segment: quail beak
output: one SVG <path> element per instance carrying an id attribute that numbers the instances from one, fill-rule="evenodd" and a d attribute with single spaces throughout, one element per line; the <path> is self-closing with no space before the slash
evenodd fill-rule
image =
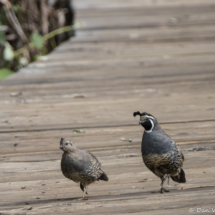
<path id="1" fill-rule="evenodd" d="M 64 146 L 60 145 L 60 149 L 63 149 L 63 147 Z"/>

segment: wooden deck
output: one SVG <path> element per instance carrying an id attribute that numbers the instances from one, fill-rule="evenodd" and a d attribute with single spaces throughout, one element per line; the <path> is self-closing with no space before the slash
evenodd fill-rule
<path id="1" fill-rule="evenodd" d="M 53 215 L 66 214 L 149 214 L 166 215 L 197 214 L 197 208 L 215 210 L 215 79 L 215 0 L 170 0 L 87 0 L 75 0 L 76 20 L 87 24 L 76 32 L 76 37 L 64 43 L 45 59 L 36 62 L 0 83 L 0 131 L 1 135 L 0 146 L 0 214 L 49 214 Z M 187 184 L 177 184 L 170 182 L 170 193 L 158 194 L 160 181 L 143 164 L 140 151 L 140 146 L 143 130 L 138 124 L 139 117 L 135 118 L 131 114 L 137 110 L 146 111 L 157 117 L 162 127 L 180 146 L 186 158 L 184 166 L 187 180 Z M 76 201 L 82 194 L 78 184 L 64 178 L 59 167 L 62 153 L 59 149 L 59 141 L 62 136 L 74 141 L 78 147 L 92 151 L 99 159 L 109 177 L 109 182 L 100 182 L 89 186 L 89 201 Z M 131 138 L 132 142 L 121 141 L 120 137 Z M 73 129 L 82 129 L 86 133 L 74 133 Z M 195 212 L 188 212 L 191 207 Z M 22 91 L 22 95 L 15 94 Z M 213 214 L 212 211 L 204 214 Z"/>

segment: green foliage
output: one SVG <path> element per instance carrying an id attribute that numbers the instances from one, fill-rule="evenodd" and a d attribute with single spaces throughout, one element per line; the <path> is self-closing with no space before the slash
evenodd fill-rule
<path id="1" fill-rule="evenodd" d="M 4 45 L 6 40 L 5 33 L 4 31 L 0 31 L 0 45 Z"/>
<path id="2" fill-rule="evenodd" d="M 0 46 L 5 44 L 6 39 L 5 32 L 2 30 L 4 29 L 0 30 Z M 1 27 L 2 23 L 0 20 L 0 25 Z"/>
<path id="3" fill-rule="evenodd" d="M 43 48 L 44 40 L 43 38 L 40 34 L 34 33 L 31 35 L 31 40 L 34 46 L 38 49 L 42 49 Z"/>
<path id="4" fill-rule="evenodd" d="M 0 80 L 1 80 L 14 73 L 14 72 L 6 68 L 2 68 L 4 69 L 0 69 Z"/>
<path id="5" fill-rule="evenodd" d="M 0 4 L 0 80 L 13 73 L 10 69 L 15 70 L 15 71 L 26 66 L 29 63 L 38 59 L 41 55 L 46 55 L 53 49 L 57 46 L 59 41 L 57 40 L 56 36 L 64 32 L 64 39 L 69 37 L 65 34 L 72 31 L 73 26 L 66 26 L 62 28 L 56 29 L 58 25 L 58 13 L 56 8 L 53 8 L 53 12 L 50 16 L 49 14 L 47 20 L 49 23 L 50 17 L 54 20 L 52 24 L 52 20 L 48 29 L 52 32 L 47 32 L 47 34 L 42 36 L 42 29 L 40 25 L 41 20 L 40 17 L 36 17 L 36 12 L 29 10 L 33 10 L 24 1 L 16 0 L 17 1 L 8 0 L 11 4 L 11 9 L 7 10 L 4 4 Z M 13 26 L 13 22 L 16 23 L 17 21 L 17 27 L 22 29 L 28 41 L 22 42 L 20 39 L 19 33 L 17 31 Z M 40 6 L 36 9 L 41 10 L 41 5 L 39 0 L 35 5 Z M 47 3 L 47 9 L 49 6 Z M 30 14 L 30 20 L 29 17 L 29 12 Z M 7 15 L 10 14 L 10 16 Z"/>
<path id="6" fill-rule="evenodd" d="M 29 62 L 37 60 L 37 58 L 48 53 L 48 50 L 45 44 L 45 42 L 49 40 L 50 43 L 53 49 L 56 47 L 55 36 L 65 32 L 70 32 L 73 30 L 73 26 L 66 26 L 61 28 L 60 28 L 50 32 L 47 34 L 43 36 L 37 33 L 32 33 L 30 37 L 31 41 L 27 44 L 21 48 L 17 50 L 13 50 L 12 46 L 7 42 L 5 36 L 4 32 L 0 31 L 0 45 L 4 46 L 3 56 L 2 54 L 3 64 L 2 62 L 3 67 L 13 68 L 14 64 L 16 69 L 19 69 L 27 65 Z M 0 70 L 0 80 L 1 80 L 14 72 L 8 69 L 4 68 Z M 26 58 L 24 52 L 28 52 L 30 55 L 30 59 Z"/>
<path id="7" fill-rule="evenodd" d="M 19 11 L 23 11 L 22 10 L 21 6 L 17 4 L 18 5 L 12 5 L 12 10 L 16 13 L 21 12 Z"/>
<path id="8" fill-rule="evenodd" d="M 0 24 L 4 23 L 2 24 L 5 24 L 3 25 L 8 24 L 8 19 L 7 18 L 3 7 L 1 7 L 0 10 L 0 17 L 1 23 Z"/>
<path id="9" fill-rule="evenodd" d="M 27 58 L 23 57 L 22 56 L 19 60 L 19 64 L 22 66 L 25 66 L 29 63 Z"/>
<path id="10" fill-rule="evenodd" d="M 14 52 L 11 46 L 7 41 L 5 44 L 5 48 L 3 52 L 3 59 L 6 61 L 12 61 L 14 58 Z"/>

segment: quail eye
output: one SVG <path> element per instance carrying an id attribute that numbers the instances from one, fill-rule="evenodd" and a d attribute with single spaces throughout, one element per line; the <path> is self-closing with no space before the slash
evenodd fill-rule
<path id="1" fill-rule="evenodd" d="M 65 144 L 68 145 L 68 143 Z"/>

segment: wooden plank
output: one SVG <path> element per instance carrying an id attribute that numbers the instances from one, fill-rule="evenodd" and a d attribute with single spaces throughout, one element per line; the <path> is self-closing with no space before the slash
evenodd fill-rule
<path id="1" fill-rule="evenodd" d="M 214 1 L 212 0 L 198 1 L 200 0 L 188 0 L 190 1 L 183 0 L 177 1 L 179 0 L 171 0 L 173 1 L 163 0 L 152 1 L 146 0 L 130 0 L 126 1 L 120 0 L 103 0 L 98 2 L 97 0 L 92 0 L 88 2 L 87 2 L 83 0 L 78 0 L 80 1 L 74 1 L 74 4 L 75 8 L 80 9 L 99 8 L 97 9 L 104 8 L 113 8 L 119 9 L 123 8 L 146 7 L 154 7 L 159 6 L 157 7 L 168 6 L 172 6 L 176 7 L 185 6 L 193 6 L 195 7 L 197 5 L 203 6 L 207 4 L 212 6 L 214 5 Z"/>
<path id="2" fill-rule="evenodd" d="M 176 78 L 170 79 L 164 78 L 165 80 L 161 87 L 155 83 L 161 84 L 162 78 L 151 85 L 146 81 L 134 80 L 133 82 L 128 79 L 124 82 L 120 79 L 114 83 L 108 85 L 101 81 L 97 83 L 97 87 L 95 82 L 91 82 L 92 89 L 91 94 L 86 94 L 88 98 L 73 99 L 63 98 L 59 96 L 59 100 L 55 97 L 57 102 L 53 103 L 53 97 L 50 95 L 49 99 L 46 95 L 38 95 L 32 94 L 25 98 L 25 102 L 22 103 L 23 98 L 13 98 L 8 95 L 9 99 L 4 102 L 1 107 L 3 113 L 1 124 L 1 128 L 5 130 L 16 131 L 18 127 L 25 125 L 24 129 L 37 130 L 37 126 L 48 125 L 57 128 L 59 123 L 64 127 L 69 127 L 73 128 L 94 126 L 115 125 L 124 125 L 133 123 L 134 121 L 132 114 L 135 110 L 133 104 L 136 110 L 146 110 L 152 113 L 157 117 L 160 112 L 159 120 L 166 122 L 197 120 L 209 120 L 213 119 L 214 107 L 213 109 L 214 100 L 213 91 L 214 87 L 213 83 L 209 84 L 214 75 L 210 74 L 204 84 L 194 84 L 183 86 L 193 80 L 182 77 L 187 81 L 182 85 L 183 79 L 177 84 L 176 80 L 172 84 L 164 86 L 164 82 L 167 84 Z M 56 119 L 55 115 L 59 110 L 64 110 L 61 116 L 58 120 L 58 124 L 54 123 Z M 93 110 L 98 105 L 97 112 L 93 112 L 89 111 L 89 105 Z M 206 76 L 201 76 L 194 81 L 200 81 Z M 147 88 L 142 89 L 141 86 L 145 81 Z M 193 110 L 187 118 L 186 111 Z M 109 111 L 104 115 L 104 107 Z M 111 90 L 116 86 L 117 92 Z M 120 118 L 116 121 L 112 120 L 116 117 Z M 16 105 L 16 112 L 13 113 L 14 107 Z M 126 95 L 126 101 L 121 97 Z M 83 112 L 77 112 L 81 107 Z M 69 84 L 62 84 L 69 88 Z M 120 108 L 125 105 L 127 109 Z M 49 121 L 43 116 L 47 115 Z M 15 117 L 18 112 L 20 117 Z M 175 117 L 175 111 L 179 112 Z M 101 87 L 100 91 L 94 92 Z M 206 89 L 203 94 L 202 88 Z M 130 87 L 128 83 L 134 84 Z M 20 125 L 21 122 L 25 122 L 25 124 Z M 122 88 L 127 87 L 126 91 Z M 192 94 L 186 92 L 191 91 Z M 111 98 L 115 98 L 114 102 Z M 39 112 L 40 108 L 43 112 Z M 162 100 L 157 99 L 162 97 Z M 198 114 L 200 110 L 202 113 Z M 184 89 L 188 90 L 183 92 Z"/>
<path id="3" fill-rule="evenodd" d="M 138 7 L 130 9 L 126 7 L 127 8 L 120 8 L 120 11 L 113 8 L 88 9 L 81 9 L 77 10 L 76 16 L 80 22 L 84 23 L 80 29 L 81 31 L 90 30 L 96 30 L 101 31 L 105 29 L 130 29 L 141 28 L 145 29 L 149 28 L 160 28 L 165 26 L 169 28 L 174 28 L 189 27 L 205 25 L 213 25 L 214 17 L 214 5 L 192 5 L 192 7 L 187 6 L 175 7 Z"/>
<path id="4" fill-rule="evenodd" d="M 198 4 L 196 4 L 191 1 L 187 2 L 192 4 L 188 5 L 182 4 L 178 6 L 172 5 L 158 5 L 148 6 L 141 4 L 136 7 L 135 6 L 131 7 L 119 7 L 121 8 L 113 7 L 104 7 L 98 8 L 94 7 L 90 8 L 89 7 L 85 8 L 76 8 L 76 18 L 79 20 L 87 18 L 87 24 L 92 25 L 93 23 L 88 22 L 91 18 L 93 19 L 97 17 L 100 19 L 105 18 L 107 22 L 103 22 L 103 27 L 108 24 L 108 20 L 110 20 L 114 17 L 128 17 L 128 21 L 133 18 L 137 16 L 143 22 L 147 21 L 150 22 L 150 20 L 144 20 L 144 17 L 149 17 L 153 19 L 157 20 L 162 17 L 180 16 L 182 17 L 186 15 L 195 16 L 202 19 L 201 14 L 205 14 L 204 20 L 213 15 L 213 11 L 215 6 L 214 0 L 210 0 L 210 3 L 205 1 Z M 99 20 L 93 20 L 95 21 L 99 23 Z M 122 25 L 124 22 L 122 20 Z M 118 22 L 117 20 L 114 21 Z M 186 17 L 187 18 L 190 16 Z"/>
<path id="5" fill-rule="evenodd" d="M 24 130 L 18 133 L 10 133 L 10 137 L 8 134 L 1 134 L 3 142 L 0 143 L 1 150 L 0 154 L 2 154 L 3 158 L 2 160 L 8 162 L 25 160 L 24 155 L 28 161 L 29 160 L 36 161 L 40 155 L 42 160 L 51 160 L 56 159 L 51 154 L 55 156 L 59 151 L 59 141 L 62 136 L 70 138 L 73 141 L 80 147 L 93 151 L 98 151 L 114 149 L 136 148 L 139 149 L 143 130 L 138 124 L 133 126 L 117 127 L 101 127 L 84 129 L 85 133 L 77 134 L 73 133 L 72 129 L 66 129 L 55 133 L 61 129 L 46 131 L 45 129 L 38 132 L 28 131 Z M 197 144 L 201 147 L 211 147 L 215 141 L 213 133 L 215 122 L 204 122 L 198 123 L 189 123 L 161 124 L 164 130 L 182 147 L 188 149 L 198 147 L 193 145 Z M 123 141 L 119 138 L 132 138 L 132 143 Z M 46 146 L 47 151 L 44 151 L 44 142 L 53 143 Z M 31 155 L 37 156 L 36 158 L 32 157 Z M 207 128 L 206 130 L 202 131 L 203 128 Z M 34 139 L 32 139 L 32 135 L 34 135 Z"/>
<path id="6" fill-rule="evenodd" d="M 109 175 L 111 183 L 102 182 L 96 185 L 92 185 L 90 190 L 91 196 L 89 204 L 96 205 L 102 200 L 103 207 L 110 204 L 112 205 L 114 200 L 114 209 L 119 212 L 123 209 L 118 208 L 117 205 L 124 205 L 123 202 L 127 202 L 129 206 L 125 211 L 130 210 L 135 212 L 135 204 L 138 209 L 141 205 L 145 208 L 155 197 L 161 204 L 157 204 L 157 209 L 162 208 L 171 201 L 171 196 L 175 196 L 175 204 L 182 204 L 188 201 L 190 205 L 199 198 L 199 193 L 206 202 L 210 199 L 208 195 L 203 195 L 201 191 L 210 191 L 211 195 L 214 195 L 213 181 L 214 173 L 213 168 L 214 152 L 194 152 L 184 153 L 187 160 L 185 166 L 188 180 L 187 184 L 175 186 L 171 181 L 170 187 L 171 191 L 168 195 L 163 195 L 156 193 L 159 186 L 159 180 L 151 173 L 144 166 L 140 157 L 140 153 L 136 150 L 138 156 L 134 156 L 134 153 L 126 154 L 123 151 L 119 152 L 109 151 L 107 156 L 102 155 L 101 161 L 106 164 L 102 166 L 108 172 L 112 172 Z M 25 196 L 27 195 L 31 196 L 26 202 L 39 211 L 41 210 L 38 206 L 47 202 L 53 204 L 52 209 L 57 210 L 63 208 L 68 208 L 68 204 L 76 205 L 80 211 L 83 204 L 77 204 L 75 200 L 80 192 L 79 187 L 74 183 L 68 180 L 64 179 L 60 172 L 59 161 L 55 162 L 42 162 L 31 164 L 24 163 L 18 166 L 16 170 L 19 174 L 19 180 L 14 173 L 14 163 L 9 163 L 4 167 L 8 171 L 13 171 L 11 179 L 7 179 L 5 183 L 1 184 L 2 191 L 5 195 L 0 197 L 2 208 L 6 209 L 12 207 L 8 194 L 19 193 L 19 199 L 12 208 L 20 207 L 26 201 Z M 213 184 L 204 188 L 205 183 Z M 212 162 L 205 162 L 206 157 Z M 68 184 L 72 192 L 68 192 Z M 10 186 L 9 192 L 5 187 Z M 26 172 L 26 175 L 20 174 L 22 172 Z M 59 201 L 64 204 L 59 206 Z M 21 170 L 25 165 L 25 171 Z M 183 206 L 187 209 L 187 203 Z M 182 201 L 185 197 L 187 201 Z M 99 153 L 95 154 L 99 157 Z M 19 181 L 23 177 L 24 180 Z M 25 186 L 25 189 L 20 188 Z M 144 202 L 141 201 L 144 197 Z M 184 189 L 180 190 L 182 186 Z M 198 165 L 197 169 L 194 168 Z M 198 186 L 204 186 L 200 188 Z"/>
<path id="7" fill-rule="evenodd" d="M 77 39 L 73 39 L 73 41 L 81 43 L 86 42 L 117 42 L 121 41 L 125 42 L 132 41 L 136 41 L 144 43 L 165 42 L 173 42 L 196 41 L 210 41 L 210 40 L 214 41 L 214 33 L 215 29 L 214 26 L 207 26 L 203 25 L 201 30 L 198 26 L 194 26 L 191 28 L 182 28 L 184 27 L 176 28 L 171 28 L 167 29 L 165 28 L 157 29 L 159 28 L 147 29 L 116 29 L 112 30 L 96 31 L 77 31 Z"/>

